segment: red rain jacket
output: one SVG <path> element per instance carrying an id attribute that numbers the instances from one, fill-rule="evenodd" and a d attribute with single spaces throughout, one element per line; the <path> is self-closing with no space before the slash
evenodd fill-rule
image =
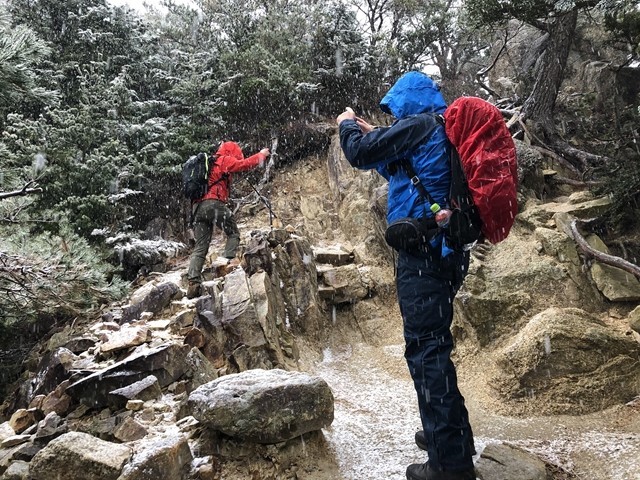
<path id="1" fill-rule="evenodd" d="M 245 159 L 239 144 L 229 141 L 222 144 L 216 153 L 217 158 L 210 172 L 208 182 L 209 188 L 206 194 L 196 202 L 212 199 L 226 202 L 229 197 L 229 191 L 232 178 L 230 174 L 233 173 L 249 170 L 263 162 L 267 157 L 261 153 L 257 153 Z M 224 174 L 228 175 L 227 179 L 221 179 Z"/>

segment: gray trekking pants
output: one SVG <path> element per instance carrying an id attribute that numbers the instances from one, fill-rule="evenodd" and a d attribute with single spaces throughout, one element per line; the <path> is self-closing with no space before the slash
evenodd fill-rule
<path id="1" fill-rule="evenodd" d="M 202 282 L 201 274 L 212 237 L 214 226 L 223 230 L 227 237 L 224 253 L 223 256 L 229 259 L 234 258 L 240 241 L 239 231 L 235 220 L 231 211 L 223 202 L 216 200 L 205 200 L 193 205 L 194 217 L 193 225 L 195 240 L 195 246 L 190 258 L 190 262 L 187 276 L 189 281 L 194 282 Z"/>

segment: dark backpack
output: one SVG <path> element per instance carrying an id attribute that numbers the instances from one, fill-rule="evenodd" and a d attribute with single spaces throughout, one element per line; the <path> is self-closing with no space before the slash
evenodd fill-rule
<path id="1" fill-rule="evenodd" d="M 192 156 L 184 163 L 182 172 L 183 186 L 183 192 L 185 197 L 191 200 L 196 200 L 203 197 L 206 193 L 208 189 L 208 184 L 209 174 L 214 161 L 205 154 L 201 152 L 196 155 Z"/>
<path id="2" fill-rule="evenodd" d="M 458 153 L 453 145 L 450 154 L 451 171 L 450 204 L 452 214 L 449 220 L 448 231 L 447 236 L 452 246 L 460 248 L 480 240 L 483 236 L 483 224 L 477 208 L 471 195 Z"/>

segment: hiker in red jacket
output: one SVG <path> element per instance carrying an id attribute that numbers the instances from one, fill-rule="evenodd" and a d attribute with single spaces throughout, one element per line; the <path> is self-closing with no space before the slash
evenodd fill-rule
<path id="1" fill-rule="evenodd" d="M 195 246 L 190 258 L 188 273 L 189 286 L 187 292 L 187 298 L 193 298 L 201 294 L 202 270 L 215 226 L 223 230 L 227 237 L 226 245 L 223 256 L 228 259 L 234 259 L 240 240 L 238 227 L 231 211 L 227 206 L 232 178 L 231 173 L 249 170 L 259 165 L 263 165 L 270 152 L 268 148 L 264 148 L 252 156 L 245 158 L 239 145 L 234 142 L 228 141 L 222 143 L 211 159 L 214 163 L 209 174 L 208 191 L 202 198 L 193 201 L 192 205 Z"/>

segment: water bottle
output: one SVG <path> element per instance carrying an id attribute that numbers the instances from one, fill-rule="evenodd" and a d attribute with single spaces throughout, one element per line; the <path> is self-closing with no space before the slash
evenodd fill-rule
<path id="1" fill-rule="evenodd" d="M 452 211 L 448 209 L 442 209 L 439 204 L 435 203 L 430 206 L 430 210 L 434 213 L 436 224 L 441 228 L 445 228 L 449 225 L 449 220 L 452 214 Z"/>

